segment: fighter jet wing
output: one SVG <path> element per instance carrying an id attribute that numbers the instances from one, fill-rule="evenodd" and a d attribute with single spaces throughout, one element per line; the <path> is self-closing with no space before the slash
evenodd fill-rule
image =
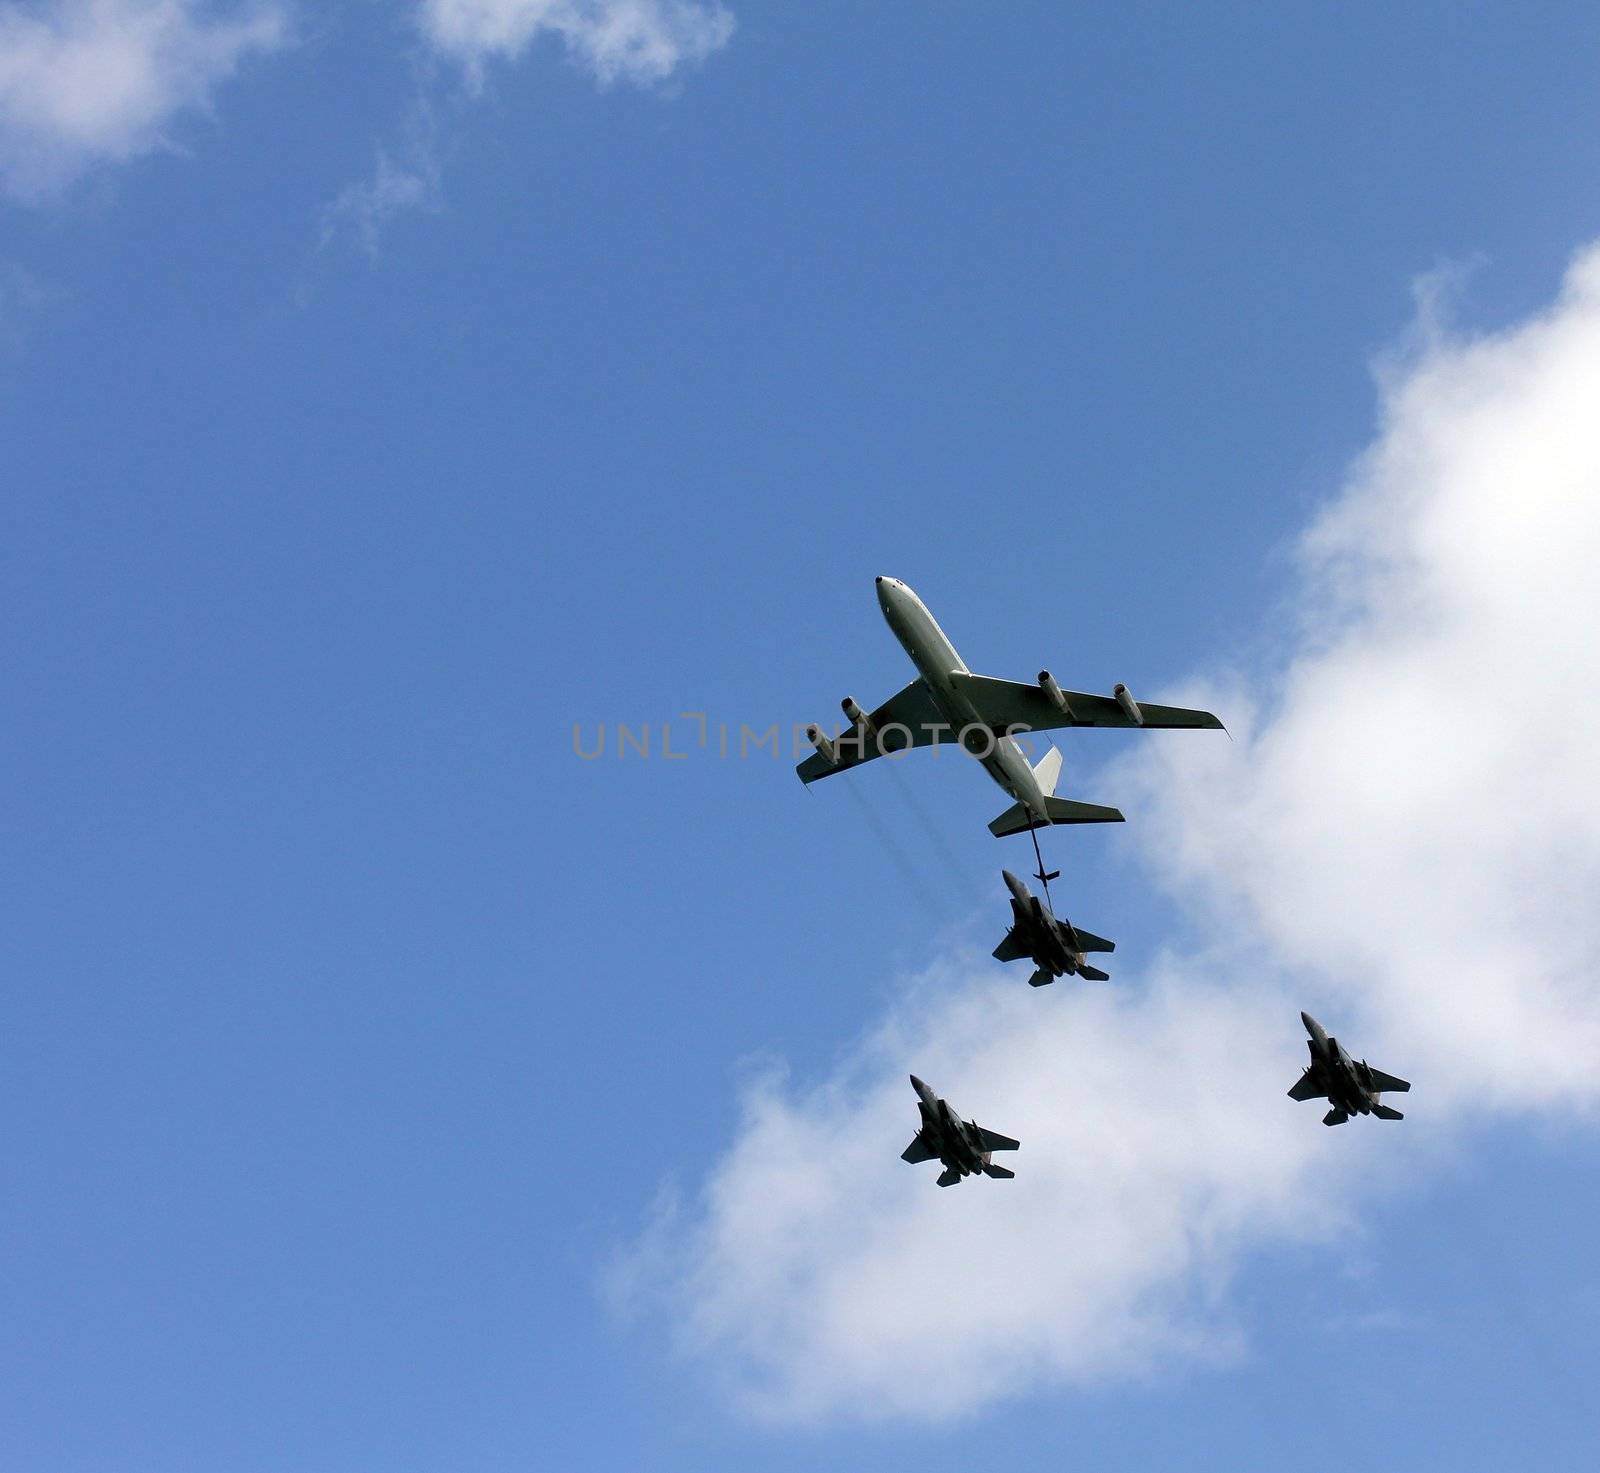
<path id="1" fill-rule="evenodd" d="M 1115 943 L 1085 930 L 1080 927 L 1073 927 L 1080 945 L 1085 953 L 1103 952 L 1110 953 L 1115 951 Z"/>
<path id="2" fill-rule="evenodd" d="M 858 729 L 847 728 L 834 741 L 837 761 L 831 762 L 818 751 L 797 765 L 797 773 L 805 784 L 851 768 L 879 756 L 920 747 L 955 741 L 958 735 L 945 721 L 925 683 L 918 677 L 868 714 L 878 736 L 862 741 Z"/>
<path id="3" fill-rule="evenodd" d="M 1200 728 L 1223 729 L 1220 720 L 1210 712 L 1138 702 L 1142 722 L 1135 722 L 1113 697 L 1070 691 L 1064 692 L 1071 715 L 1059 710 L 1039 686 L 958 672 L 950 677 L 968 697 L 984 722 L 995 729 L 1017 728 L 1040 731 L 1079 726 L 1114 728 Z"/>
<path id="4" fill-rule="evenodd" d="M 1368 1066 L 1373 1088 L 1380 1093 L 1403 1092 L 1408 1092 L 1410 1087 L 1409 1082 L 1386 1074 L 1381 1071 Z"/>
<path id="5" fill-rule="evenodd" d="M 980 1127 L 975 1127 L 982 1144 L 982 1149 L 987 1152 L 1020 1149 L 1020 1143 L 1014 1139 Z"/>
<path id="6" fill-rule="evenodd" d="M 929 1148 L 926 1143 L 923 1135 L 920 1131 L 903 1153 L 901 1159 L 912 1164 L 917 1164 L 935 1158 L 937 1153 Z"/>
<path id="7" fill-rule="evenodd" d="M 1308 1069 L 1288 1092 L 1289 1097 L 1298 1101 L 1304 1101 L 1325 1097 L 1326 1091 L 1318 1087 L 1311 1073 Z"/>
<path id="8" fill-rule="evenodd" d="M 993 958 L 1002 962 L 1009 962 L 1031 956 L 1030 948 L 1020 939 L 1018 928 L 1014 926 L 992 953 Z"/>

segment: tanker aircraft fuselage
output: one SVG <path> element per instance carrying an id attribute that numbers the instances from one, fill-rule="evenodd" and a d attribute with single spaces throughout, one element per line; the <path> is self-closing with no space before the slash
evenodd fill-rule
<path id="1" fill-rule="evenodd" d="M 1044 792 L 1017 740 L 1008 732 L 995 733 L 953 677 L 971 672 L 926 605 L 908 585 L 894 578 L 879 576 L 876 580 L 877 597 L 886 621 L 926 684 L 940 716 L 967 751 L 974 755 L 991 778 L 1041 823 L 1049 823 Z"/>

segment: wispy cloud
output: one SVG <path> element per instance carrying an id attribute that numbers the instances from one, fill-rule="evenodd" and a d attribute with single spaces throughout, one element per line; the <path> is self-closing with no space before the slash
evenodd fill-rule
<path id="1" fill-rule="evenodd" d="M 437 122 L 441 109 L 440 69 L 457 84 L 464 78 L 466 99 L 480 92 L 489 62 L 515 62 L 543 37 L 561 43 L 570 59 L 603 88 L 620 82 L 658 89 L 686 67 L 699 64 L 727 43 L 735 27 L 732 15 L 714 0 L 417 0 L 415 16 L 426 47 L 410 122 L 399 145 L 378 147 L 372 174 L 347 186 L 323 211 L 317 257 L 325 259 L 330 248 L 345 242 L 369 257 L 378 252 L 384 227 L 409 209 L 440 210 L 443 206 L 443 138 L 449 135 Z"/>
<path id="2" fill-rule="evenodd" d="M 571 59 L 603 85 L 621 80 L 641 84 L 662 82 L 683 66 L 699 63 L 728 42 L 734 27 L 733 17 L 721 4 L 686 0 L 420 0 L 420 23 L 425 37 L 441 53 L 464 64 L 475 78 L 489 59 L 516 59 L 543 35 L 561 41 Z"/>
<path id="3" fill-rule="evenodd" d="M 378 254 L 382 232 L 396 215 L 415 210 L 435 212 L 442 208 L 442 170 L 441 145 L 435 111 L 419 97 L 400 142 L 392 149 L 379 144 L 373 174 L 346 186 L 324 210 L 318 245 L 319 253 L 343 242 L 371 258 Z"/>
<path id="4" fill-rule="evenodd" d="M 34 203 L 51 198 L 96 165 L 124 161 L 170 144 L 170 126 L 181 113 L 208 108 L 214 88 L 232 76 L 246 57 L 280 48 L 290 35 L 287 6 L 267 1 L 222 12 L 197 0 L 68 0 L 49 6 L 12 4 L 0 7 L 0 187 L 15 200 Z"/>
<path id="5" fill-rule="evenodd" d="M 682 1345 L 706 1363 L 747 1413 L 790 1421 L 848 1416 L 936 1420 L 1053 1384 L 1083 1384 L 1226 1355 L 1238 1344 L 1226 1292 L 1230 1273 L 1254 1251 L 1339 1228 L 1325 1217 L 1447 1150 L 1455 1129 L 1488 1111 L 1590 1111 L 1600 1100 L 1600 922 L 1600 788 L 1592 742 L 1600 723 L 1600 495 L 1600 250 L 1577 259 L 1557 303 L 1533 319 L 1491 336 L 1452 334 L 1430 298 L 1428 325 L 1381 377 L 1382 431 L 1301 542 L 1300 585 L 1278 670 L 1230 680 L 1218 700 L 1240 740 L 1149 738 L 1116 774 L 1149 860 L 1202 925 L 1228 937 L 1228 957 L 1161 961 L 1149 977 L 1035 993 L 987 965 L 941 964 L 826 1080 L 806 1086 L 771 1077 L 748 1090 L 738 1139 L 688 1203 L 656 1224 L 625 1271 L 632 1302 L 665 1305 Z M 1304 1057 L 1295 1011 L 1309 1004 L 1360 1052 L 1415 1081 L 1402 1127 L 1360 1121 L 1333 1131 L 1283 1096 Z M 894 1159 L 915 1122 L 905 1074 L 915 1068 L 979 1121 L 1021 1138 L 1016 1181 L 943 1190 Z"/>

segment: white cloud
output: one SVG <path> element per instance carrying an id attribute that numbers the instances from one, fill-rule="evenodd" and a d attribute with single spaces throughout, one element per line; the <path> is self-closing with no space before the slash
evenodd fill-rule
<path id="1" fill-rule="evenodd" d="M 604 85 L 619 80 L 645 84 L 663 81 L 681 66 L 699 63 L 727 43 L 733 31 L 733 16 L 718 3 L 695 0 L 422 0 L 420 20 L 425 37 L 439 50 L 464 63 L 475 76 L 489 58 L 516 58 L 544 33 L 562 40 L 570 57 Z"/>
<path id="2" fill-rule="evenodd" d="M 436 212 L 442 208 L 442 166 L 439 136 L 432 109 L 421 99 L 413 107 L 411 121 L 396 153 L 379 146 L 373 175 L 347 185 L 324 210 L 318 247 L 320 253 L 337 242 L 350 243 L 370 258 L 377 256 L 383 229 L 401 212 L 413 210 Z"/>
<path id="3" fill-rule="evenodd" d="M 395 214 L 412 209 L 436 210 L 439 206 L 439 175 L 431 160 L 417 167 L 397 162 L 380 146 L 373 176 L 346 186 L 324 212 L 320 245 L 325 248 L 341 236 L 351 240 L 369 257 L 377 254 L 381 230 Z"/>
<path id="4" fill-rule="evenodd" d="M 7 5 L 0 9 L 0 182 L 15 197 L 30 202 L 52 195 L 97 164 L 125 160 L 162 147 L 171 121 L 182 111 L 205 108 L 215 87 L 230 77 L 246 56 L 282 46 L 289 35 L 285 5 L 262 2 L 222 14 L 195 0 L 68 0 L 52 6 Z"/>
<path id="5" fill-rule="evenodd" d="M 418 0 L 417 21 L 429 48 L 463 68 L 470 96 L 481 86 L 485 65 L 493 59 L 516 60 L 543 35 L 562 41 L 569 57 L 603 87 L 622 80 L 644 86 L 663 83 L 682 67 L 698 63 L 726 44 L 733 31 L 734 19 L 716 0 Z M 323 212 L 318 256 L 338 241 L 353 242 L 365 255 L 376 255 L 384 227 L 405 209 L 441 209 L 442 177 L 440 131 L 434 120 L 435 106 L 423 91 L 412 109 L 426 126 L 413 128 L 397 150 L 379 148 L 374 174 L 347 186 Z"/>
<path id="6" fill-rule="evenodd" d="M 953 1415 L 1048 1384 L 1093 1382 L 1227 1353 L 1237 1343 L 1225 1293 L 1229 1272 L 1254 1251 L 1341 1228 L 1325 1214 L 1438 1158 L 1459 1128 L 1489 1110 L 1591 1110 L 1600 1096 L 1600 932 L 1593 899 L 1600 890 L 1600 573 L 1600 250 L 1579 257 L 1551 310 L 1504 333 L 1459 339 L 1432 320 L 1382 376 L 1382 432 L 1302 541 L 1302 577 L 1279 671 L 1214 696 L 1240 740 L 1152 736 L 1118 769 L 1116 790 L 1139 800 L 1131 830 L 1201 926 L 1227 938 L 1227 957 L 1161 961 L 1144 988 L 1124 970 L 1103 989 L 1063 984 L 1038 995 L 986 965 L 940 967 L 827 1082 L 806 1089 L 771 1078 L 750 1090 L 738 1138 L 689 1207 L 658 1225 L 627 1270 L 632 1296 L 668 1305 L 684 1345 L 711 1365 L 747 1412 L 780 1419 Z M 1304 1056 L 1295 1011 L 1306 1005 L 1376 1064 L 1414 1080 L 1402 1127 L 1361 1120 L 1333 1131 L 1283 1096 Z M 916 1068 L 966 1113 L 1022 1139 L 1015 1182 L 966 1184 L 946 1192 L 895 1159 L 915 1121 L 905 1074 Z"/>
<path id="7" fill-rule="evenodd" d="M 1339 1225 L 1322 1193 L 1305 1190 L 1313 1160 L 1304 1143 L 1317 1118 L 1275 1108 L 1296 1071 L 1282 1007 L 1269 993 L 1212 989 L 1166 965 L 1148 992 L 1068 986 L 1043 994 L 967 967 L 936 971 L 832 1080 L 797 1093 L 770 1077 L 747 1090 L 739 1140 L 714 1173 L 692 1215 L 656 1233 L 643 1260 L 629 1265 L 630 1297 L 662 1296 L 687 1348 L 712 1360 L 740 1407 L 761 1419 L 808 1420 L 835 1415 L 943 1420 L 1053 1381 L 1089 1382 L 1146 1371 L 1173 1358 L 1213 1360 L 1233 1354 L 1237 1337 L 1219 1298 L 1241 1241 L 1310 1239 Z M 978 1122 L 1019 1137 L 1015 1181 L 936 1188 L 937 1165 L 914 1169 L 894 1159 L 915 1131 L 913 1068 Z M 1351 1133 L 1325 1168 L 1324 1188 L 1371 1143 Z"/>
<path id="8" fill-rule="evenodd" d="M 1300 648 L 1266 691 L 1253 736 L 1233 750 L 1166 744 L 1143 755 L 1150 814 L 1175 886 L 1242 910 L 1279 960 L 1306 975 L 1440 1093 L 1506 1108 L 1589 1105 L 1600 1099 L 1600 930 L 1592 898 L 1600 891 L 1600 639 L 1600 327 L 1600 250 L 1578 258 L 1553 309 L 1509 331 L 1467 340 L 1433 326 L 1408 362 L 1386 366 L 1383 433 L 1303 540 Z"/>

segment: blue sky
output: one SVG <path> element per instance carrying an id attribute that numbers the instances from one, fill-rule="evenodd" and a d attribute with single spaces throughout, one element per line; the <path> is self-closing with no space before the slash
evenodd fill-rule
<path id="1" fill-rule="evenodd" d="M 222 6 L 0 3 L 0 585 L 5 599 L 5 1158 L 2 1464 L 27 1469 L 771 1468 L 1100 1464 L 1267 1469 L 1331 1445 L 1353 1460 L 1468 1470 L 1593 1454 L 1595 1083 L 1599 787 L 1591 764 L 1596 450 L 1582 412 L 1600 372 L 1595 17 L 1587 7 L 1116 7 L 539 3 Z M 801 789 L 788 756 L 719 761 L 682 712 L 764 731 L 884 697 L 911 673 L 874 605 L 875 573 L 910 581 L 978 671 L 1214 699 L 1239 740 L 1079 735 L 1062 791 L 1127 807 L 1127 831 L 1051 835 L 1076 919 L 1119 942 L 1109 1000 L 1029 989 L 986 959 L 1005 919 L 993 787 L 950 758 Z M 1309 1003 L 1379 1065 L 1416 1081 L 1405 1125 L 1328 1131 L 1282 1096 L 1303 1057 L 1295 1011 Z M 914 1123 L 907 1061 L 971 1115 L 1024 1138 L 1017 1181 L 940 1193 L 896 1159 Z M 652 726 L 653 757 L 615 755 L 616 723 Z M 1091 1285 L 1070 1273 L 1126 1242 Z"/>

